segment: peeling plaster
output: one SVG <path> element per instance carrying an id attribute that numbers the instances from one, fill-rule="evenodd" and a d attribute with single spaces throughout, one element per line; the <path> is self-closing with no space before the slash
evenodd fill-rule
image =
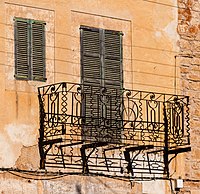
<path id="1" fill-rule="evenodd" d="M 179 35 L 177 34 L 178 16 L 177 9 L 166 9 L 164 10 L 162 6 L 158 5 L 156 5 L 152 13 L 153 21 L 153 26 L 155 39 L 156 41 L 161 43 L 162 42 L 169 47 L 171 47 L 170 49 L 174 50 L 178 50 L 177 42 L 179 39 Z M 159 13 L 160 17 L 161 16 L 160 18 L 157 17 Z"/>
<path id="2" fill-rule="evenodd" d="M 15 166 L 15 164 L 21 153 L 21 150 L 23 146 L 31 146 L 37 144 L 37 136 L 35 132 L 35 128 L 37 128 L 33 125 L 17 124 L 7 124 L 4 129 L 0 135 L 0 147 L 4 148 L 0 150 L 0 167 L 10 167 Z"/>
<path id="3" fill-rule="evenodd" d="M 174 20 L 168 24 L 163 30 L 168 37 L 172 40 L 174 41 L 172 41 L 173 49 L 175 49 L 176 51 L 177 47 L 177 42 L 179 37 L 177 33 L 177 24 L 178 24 L 177 20 Z"/>
<path id="4" fill-rule="evenodd" d="M 164 192 L 165 194 L 165 183 L 166 182 L 157 180 L 155 181 L 146 181 L 144 185 L 144 182 L 142 185 L 142 189 L 143 193 L 152 194 L 161 194 L 161 190 L 163 194 Z"/>
<path id="5" fill-rule="evenodd" d="M 34 145 L 34 146 L 25 147 L 24 145 L 21 149 L 21 151 L 20 156 L 18 158 L 15 164 L 16 168 L 28 170 L 35 170 L 39 169 L 39 161 L 40 163 L 39 158 L 40 158 L 39 154 L 38 145 Z"/>
<path id="6" fill-rule="evenodd" d="M 13 150 L 12 146 L 8 141 L 6 137 L 1 134 L 0 137 L 0 147 L 3 149 L 0 149 L 0 167 L 12 167 L 15 163 L 16 159 L 16 155 L 19 155 L 20 154 L 20 150 L 19 149 L 19 153 L 13 152 Z"/>
<path id="7" fill-rule="evenodd" d="M 12 142 L 17 143 L 19 143 L 25 146 L 31 146 L 35 144 L 36 144 L 37 140 L 36 133 L 35 135 L 35 130 L 36 126 L 32 125 L 20 124 L 9 124 L 5 126 L 5 131 L 8 135 L 8 136 Z"/>
<path id="8" fill-rule="evenodd" d="M 157 38 L 161 38 L 162 34 L 160 31 L 156 31 L 155 34 L 155 35 Z"/>
<path id="9" fill-rule="evenodd" d="M 168 24 L 164 29 L 163 31 L 172 39 L 176 38 L 177 36 L 177 31 L 176 30 L 177 26 L 177 22 L 178 21 L 174 20 Z"/>
<path id="10" fill-rule="evenodd" d="M 171 39 L 171 43 L 173 46 L 173 50 L 177 50 L 179 49 L 177 45 L 177 41 L 179 40 L 179 36 L 177 32 L 178 18 L 178 14 L 177 9 L 172 9 L 171 12 L 171 16 L 168 18 L 172 18 L 171 22 L 167 24 L 163 30 L 164 33 Z M 176 3 L 175 5 L 177 5 Z"/>

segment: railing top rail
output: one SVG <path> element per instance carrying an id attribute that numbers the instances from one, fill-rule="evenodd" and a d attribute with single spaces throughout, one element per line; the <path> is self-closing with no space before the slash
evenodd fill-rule
<path id="1" fill-rule="evenodd" d="M 111 89 L 112 91 L 116 91 L 117 95 L 123 95 L 129 98 L 140 99 L 148 99 L 156 101 L 162 98 L 163 103 L 164 102 L 168 101 L 183 100 L 185 101 L 185 103 L 189 104 L 189 96 L 185 95 L 180 95 L 168 93 L 156 92 L 143 91 L 131 89 L 127 89 L 125 88 L 121 89 L 117 89 L 113 87 L 106 87 L 106 89 Z M 94 90 L 92 91 L 93 88 L 97 88 L 97 86 L 93 86 L 89 84 L 85 84 L 68 82 L 61 82 L 59 83 L 51 84 L 43 86 L 38 87 L 38 93 L 43 96 L 49 94 L 57 92 L 62 92 L 64 88 L 66 90 L 64 91 L 71 92 L 73 88 L 78 87 L 75 89 L 79 89 L 79 92 L 84 93 L 90 93 L 94 92 L 94 94 L 96 90 Z M 83 86 L 86 87 L 88 87 L 88 90 L 83 92 L 81 91 Z M 105 87 L 98 86 L 99 90 L 103 90 Z M 105 95 L 107 94 L 105 93 L 104 93 Z"/>

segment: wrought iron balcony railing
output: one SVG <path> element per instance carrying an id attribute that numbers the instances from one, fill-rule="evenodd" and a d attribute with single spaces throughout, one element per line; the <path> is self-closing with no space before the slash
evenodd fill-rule
<path id="1" fill-rule="evenodd" d="M 40 165 L 41 169 L 46 167 L 63 168 L 66 172 L 91 173 L 102 173 L 109 176 L 114 176 L 126 178 L 150 178 L 169 177 L 169 165 L 172 160 L 178 153 L 190 151 L 189 114 L 189 97 L 180 95 L 173 95 L 132 90 L 111 88 L 102 88 L 90 85 L 77 84 L 64 82 L 38 88 L 40 109 L 40 132 L 39 145 L 41 160 Z"/>

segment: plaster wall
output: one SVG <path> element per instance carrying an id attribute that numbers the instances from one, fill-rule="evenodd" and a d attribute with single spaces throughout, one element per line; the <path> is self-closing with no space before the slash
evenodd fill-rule
<path id="1" fill-rule="evenodd" d="M 181 73 L 182 70 L 179 61 L 176 61 L 176 57 L 179 53 L 179 44 L 178 46 L 179 34 L 177 33 L 178 19 L 178 15 L 177 2 L 173 0 L 156 1 L 134 0 L 121 1 L 121 0 L 72 0 L 66 1 L 42 0 L 38 1 L 34 0 L 0 0 L 0 116 L 0 167 L 11 167 L 29 170 L 37 170 L 39 167 L 38 138 L 39 120 L 39 108 L 37 96 L 37 87 L 48 84 L 64 81 L 80 83 L 80 36 L 79 29 L 80 25 L 84 25 L 94 27 L 121 31 L 124 33 L 123 40 L 123 58 L 124 80 L 124 88 L 170 93 L 183 94 L 183 89 Z M 131 188 L 130 183 L 125 183 L 104 178 L 82 177 L 71 176 L 62 180 L 54 181 L 35 181 L 28 182 L 21 178 L 17 178 L 6 173 L 0 174 L 1 182 L 0 192 L 8 194 L 11 193 L 67 193 L 114 193 L 118 194 L 125 193 L 130 193 L 160 194 L 169 193 L 169 183 L 165 182 L 159 183 L 151 182 L 151 187 L 137 183 Z M 46 64 L 47 82 L 25 81 L 14 80 L 14 17 L 20 17 L 41 20 L 46 22 Z M 184 161 L 177 170 L 177 177 L 181 172 Z M 75 186 L 82 185 L 80 190 Z"/>

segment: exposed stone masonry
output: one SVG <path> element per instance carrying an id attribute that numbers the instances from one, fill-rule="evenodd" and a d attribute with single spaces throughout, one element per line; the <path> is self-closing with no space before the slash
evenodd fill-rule
<path id="1" fill-rule="evenodd" d="M 178 32 L 180 36 L 179 47 L 180 45 L 180 53 L 179 57 L 180 63 L 181 86 L 183 93 L 190 96 L 190 109 L 191 119 L 190 123 L 191 131 L 191 140 L 192 152 L 186 154 L 185 163 L 185 181 L 184 185 L 185 189 L 181 193 L 188 194 L 195 194 L 199 193 L 200 189 L 200 0 L 178 0 L 178 11 L 179 15 L 178 20 Z"/>

